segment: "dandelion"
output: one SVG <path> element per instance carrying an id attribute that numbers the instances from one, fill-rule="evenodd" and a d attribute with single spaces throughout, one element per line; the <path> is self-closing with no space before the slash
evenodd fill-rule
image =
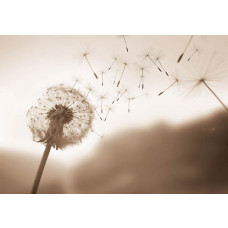
<path id="1" fill-rule="evenodd" d="M 117 97 L 116 101 L 119 101 L 122 96 L 129 91 L 127 90 L 129 89 L 125 88 L 118 98 Z"/>
<path id="2" fill-rule="evenodd" d="M 140 71 L 141 75 L 140 74 L 140 79 L 138 87 L 138 88 L 142 87 L 140 88 L 144 89 L 144 77 L 145 67 L 141 66 L 139 66 L 138 69 Z"/>
<path id="3" fill-rule="evenodd" d="M 228 112 L 228 108 L 216 94 L 209 86 L 207 82 L 206 83 L 205 79 L 201 79 L 201 81 L 206 87 L 215 97 L 227 112 Z"/>
<path id="4" fill-rule="evenodd" d="M 108 106 L 107 109 L 108 110 L 106 115 L 104 121 L 106 121 L 108 116 L 111 110 L 112 111 L 113 111 L 113 107 L 112 106 Z"/>
<path id="5" fill-rule="evenodd" d="M 125 45 L 126 50 L 128 53 L 128 47 L 125 36 L 123 34 L 123 37 Z"/>
<path id="6" fill-rule="evenodd" d="M 116 62 L 117 61 L 117 57 L 114 57 L 114 59 L 109 68 L 107 69 L 110 70 L 111 70 L 111 69 Z"/>
<path id="7" fill-rule="evenodd" d="M 199 49 L 197 48 L 195 48 L 194 51 L 188 59 L 187 61 L 190 61 L 193 56 L 197 53 L 199 53 Z"/>
<path id="8" fill-rule="evenodd" d="M 105 72 L 106 71 L 101 71 L 101 74 L 102 78 L 101 76 L 102 80 L 102 87 L 104 84 L 104 77 L 103 79 Z"/>
<path id="9" fill-rule="evenodd" d="M 131 110 L 130 109 L 130 105 L 131 101 L 135 99 L 134 97 L 129 97 L 127 98 L 128 104 L 128 112 L 129 114 Z"/>
<path id="10" fill-rule="evenodd" d="M 228 113 L 228 109 L 227 107 L 218 96 L 215 92 L 210 85 L 211 82 L 216 82 L 222 79 L 227 79 L 227 71 L 226 64 L 224 64 L 223 60 L 222 62 L 219 56 L 214 53 L 201 56 L 201 57 L 197 65 L 193 68 L 192 65 L 188 64 L 187 63 L 179 68 L 183 71 L 179 71 L 180 77 L 183 76 L 183 81 L 185 76 L 186 77 L 185 82 L 187 82 L 187 84 L 191 84 L 192 89 L 197 89 L 200 85 L 204 85 L 217 100 L 223 107 Z"/>
<path id="11" fill-rule="evenodd" d="M 87 56 L 88 56 L 88 52 L 84 52 L 86 53 L 83 53 L 83 56 L 86 60 L 91 70 L 96 78 L 97 80 L 98 78 L 98 77 L 93 68 Z"/>
<path id="12" fill-rule="evenodd" d="M 104 136 L 98 133 L 92 128 L 91 127 L 91 132 L 93 132 L 93 133 L 101 138 L 105 137 Z"/>
<path id="13" fill-rule="evenodd" d="M 90 85 L 88 85 L 87 88 L 88 91 L 85 97 L 82 101 L 83 102 L 86 100 L 89 95 L 90 94 L 94 93 L 94 90 L 92 86 Z"/>
<path id="14" fill-rule="evenodd" d="M 151 58 L 149 51 L 147 54 L 146 52 L 145 58 L 148 58 L 156 67 L 161 73 L 162 71 L 158 65 L 157 66 L 156 61 L 154 61 L 152 57 Z"/>
<path id="15" fill-rule="evenodd" d="M 143 90 L 144 88 L 144 76 L 142 75 L 140 75 L 140 79 L 139 83 L 138 88 L 142 87 Z"/>
<path id="16" fill-rule="evenodd" d="M 118 97 L 121 93 L 121 90 L 117 90 L 117 94 L 113 101 L 112 102 L 113 105 L 114 103 Z"/>
<path id="17" fill-rule="evenodd" d="M 193 38 L 193 34 L 192 36 L 190 36 L 189 40 L 186 46 L 185 46 L 184 50 L 180 56 L 179 57 L 177 61 L 177 63 L 179 63 L 183 57 L 187 49 Z"/>
<path id="18" fill-rule="evenodd" d="M 161 59 L 162 56 L 161 55 L 157 55 L 155 58 L 156 60 L 164 71 L 167 76 L 169 76 L 169 75 L 166 70 L 162 64 L 160 59 Z"/>
<path id="19" fill-rule="evenodd" d="M 140 97 L 149 96 L 149 93 L 144 93 L 144 94 L 133 97 L 131 98 L 134 99 L 139 98 Z"/>
<path id="20" fill-rule="evenodd" d="M 113 84 L 115 84 L 115 81 L 118 73 L 118 69 L 115 74 L 115 75 L 114 79 Z"/>
<path id="21" fill-rule="evenodd" d="M 76 144 L 80 143 L 87 134 L 91 127 L 94 116 L 93 108 L 91 105 L 79 91 L 70 87 L 67 87 L 61 84 L 61 85 L 48 88 L 46 92 L 42 98 L 38 100 L 37 106 L 32 106 L 27 113 L 27 116 L 29 121 L 28 125 L 32 133 L 34 141 L 43 143 L 46 146 L 35 179 L 32 190 L 32 192 L 34 195 L 37 191 L 44 168 L 49 154 L 52 147 L 56 149 L 63 149 L 67 146 Z M 86 100 L 83 102 L 81 101 Z"/>
<path id="22" fill-rule="evenodd" d="M 138 98 L 146 96 L 150 96 L 149 95 L 148 93 L 144 93 L 144 94 L 136 96 L 127 97 L 128 107 L 128 113 L 130 113 L 131 109 L 130 110 L 131 101 L 132 101 Z"/>
<path id="23" fill-rule="evenodd" d="M 127 63 L 125 61 L 123 64 L 123 67 L 121 75 L 117 84 L 117 88 L 118 87 L 124 74 L 125 69 L 127 65 Z"/>
<path id="24" fill-rule="evenodd" d="M 125 48 L 128 53 L 128 50 L 129 52 L 128 47 L 126 40 L 126 36 L 124 35 L 119 35 L 121 36 L 117 36 L 123 38 L 124 44 L 125 44 Z"/>
<path id="25" fill-rule="evenodd" d="M 98 100 L 100 100 L 100 109 L 102 115 L 103 112 L 103 102 L 106 98 L 107 100 L 107 95 L 105 94 L 103 94 L 99 96 Z"/>
<path id="26" fill-rule="evenodd" d="M 94 110 L 96 114 L 97 114 L 101 121 L 102 120 L 103 120 L 99 113 L 98 114 L 96 107 Z"/>
<path id="27" fill-rule="evenodd" d="M 80 79 L 79 78 L 75 78 L 75 80 L 74 84 L 72 88 L 74 89 L 76 85 L 80 82 Z"/>
<path id="28" fill-rule="evenodd" d="M 76 77 L 73 77 L 74 83 L 72 87 L 73 90 L 76 86 L 77 85 L 81 82 L 81 79 Z M 78 86 L 78 88 L 79 88 L 79 87 Z"/>
<path id="29" fill-rule="evenodd" d="M 159 97 L 161 95 L 168 90 L 170 88 L 179 82 L 179 80 L 175 75 L 174 78 L 175 79 L 174 82 L 171 83 L 168 87 L 158 94 Z"/>

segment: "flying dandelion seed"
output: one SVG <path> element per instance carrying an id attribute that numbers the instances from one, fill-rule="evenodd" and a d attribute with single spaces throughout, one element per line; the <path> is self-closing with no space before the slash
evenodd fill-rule
<path id="1" fill-rule="evenodd" d="M 114 85 L 115 83 L 118 72 L 118 69 L 115 74 L 114 80 L 113 83 Z"/>
<path id="2" fill-rule="evenodd" d="M 101 83 L 103 87 L 104 85 L 104 76 L 105 72 L 103 71 L 101 71 L 101 76 L 102 80 Z"/>
<path id="3" fill-rule="evenodd" d="M 160 58 L 161 60 L 161 56 L 157 56 L 156 59 L 156 60 L 164 71 L 167 76 L 169 76 L 168 72 L 166 70 L 162 64 Z"/>
<path id="4" fill-rule="evenodd" d="M 228 107 L 226 107 L 226 106 L 222 101 L 216 94 L 209 86 L 205 81 L 204 79 L 201 79 L 201 81 L 206 87 L 215 97 L 224 108 L 226 111 L 227 113 L 228 111 Z"/>
<path id="5" fill-rule="evenodd" d="M 114 103 L 120 94 L 121 92 L 121 90 L 117 90 L 117 94 L 113 101 L 112 102 L 113 105 Z"/>
<path id="6" fill-rule="evenodd" d="M 140 79 L 139 83 L 138 88 L 140 88 L 144 89 L 144 76 L 142 75 L 140 75 Z"/>
<path id="7" fill-rule="evenodd" d="M 87 88 L 88 91 L 85 97 L 82 102 L 84 102 L 87 98 L 89 95 L 90 93 L 91 95 L 94 91 L 93 87 L 90 85 L 88 85 Z"/>
<path id="8" fill-rule="evenodd" d="M 193 38 L 193 34 L 189 39 L 189 40 L 186 46 L 185 47 L 184 51 L 182 53 L 179 57 L 177 61 L 177 63 L 179 63 L 183 57 L 187 49 Z"/>
<path id="9" fill-rule="evenodd" d="M 101 138 L 103 138 L 103 135 L 98 134 L 92 127 L 91 132 L 92 132 L 96 135 L 100 137 Z"/>
<path id="10" fill-rule="evenodd" d="M 129 114 L 131 110 L 130 107 L 131 101 L 135 99 L 134 97 L 129 97 L 127 98 L 128 102 L 128 112 Z"/>
<path id="11" fill-rule="evenodd" d="M 74 89 L 76 85 L 80 82 L 80 79 L 76 78 L 75 81 L 75 82 L 72 88 Z"/>
<path id="12" fill-rule="evenodd" d="M 114 59 L 112 63 L 108 69 L 108 70 L 112 70 L 111 69 L 115 63 L 116 63 L 117 59 L 115 56 Z"/>
<path id="13" fill-rule="evenodd" d="M 110 106 L 108 106 L 107 110 L 108 108 L 108 110 L 106 115 L 104 121 L 106 121 L 109 114 L 111 110 L 112 112 L 113 110 L 114 109 Z"/>
<path id="14" fill-rule="evenodd" d="M 76 86 L 77 85 L 82 81 L 78 78 L 74 77 L 74 83 L 72 87 L 73 90 Z"/>
<path id="15" fill-rule="evenodd" d="M 97 80 L 98 78 L 98 77 L 93 68 L 87 56 L 88 56 L 88 53 L 84 53 L 83 56 L 86 60 L 91 70 L 96 78 Z"/>
<path id="16" fill-rule="evenodd" d="M 123 69 L 119 80 L 117 84 L 117 88 L 118 87 L 124 74 L 125 69 L 127 65 L 126 61 L 124 64 L 123 62 Z"/>
<path id="17" fill-rule="evenodd" d="M 197 47 L 194 52 L 192 54 L 188 59 L 187 61 L 190 61 L 191 59 L 195 54 L 195 53 L 199 53 L 199 49 Z"/>
<path id="18" fill-rule="evenodd" d="M 33 106 L 28 110 L 27 115 L 29 121 L 28 125 L 32 133 L 34 141 L 43 143 L 46 146 L 41 161 L 40 165 L 37 172 L 31 193 L 36 194 L 42 174 L 49 154 L 52 147 L 56 149 L 63 149 L 67 146 L 77 144 L 81 142 L 91 128 L 94 117 L 93 107 L 91 105 L 88 101 L 82 102 L 84 99 L 84 97 L 79 91 L 63 85 L 49 87 L 46 92 L 42 98 L 38 100 L 38 106 Z"/>
<path id="19" fill-rule="evenodd" d="M 180 77 L 183 77 L 183 82 L 185 77 L 185 83 L 188 84 L 192 84 L 192 89 L 196 89 L 197 88 L 202 84 L 206 87 L 228 113 L 228 109 L 227 107 L 217 95 L 214 90 L 213 90 L 209 84 L 211 82 L 218 82 L 221 80 L 227 79 L 228 78 L 227 71 L 227 66 L 216 53 L 207 53 L 205 56 L 201 55 L 197 65 L 193 67 L 191 64 L 184 63 L 186 64 L 179 67 L 181 67 L 177 73 L 179 73 Z"/>
<path id="20" fill-rule="evenodd" d="M 177 77 L 173 77 L 175 78 L 175 81 L 171 83 L 168 87 L 158 94 L 158 96 L 162 95 L 165 91 L 166 93 L 166 91 L 180 81 L 179 80 Z"/>
<path id="21" fill-rule="evenodd" d="M 106 98 L 107 100 L 107 95 L 105 94 L 101 95 L 100 94 L 98 101 L 100 100 L 100 109 L 102 115 L 103 112 L 103 102 Z"/>
<path id="22" fill-rule="evenodd" d="M 128 45 L 127 44 L 125 35 L 122 35 L 125 45 L 126 50 L 128 53 Z"/>
<path id="23" fill-rule="evenodd" d="M 162 71 L 160 68 L 152 58 L 151 58 L 149 53 L 147 53 L 145 57 L 146 58 L 148 58 L 157 68 L 161 73 Z"/>
<path id="24" fill-rule="evenodd" d="M 144 94 L 133 97 L 132 96 L 132 100 L 140 97 L 149 96 L 149 94 L 148 93 L 144 93 Z"/>
<path id="25" fill-rule="evenodd" d="M 145 68 L 143 67 L 139 67 L 140 73 L 141 71 L 140 79 L 138 87 L 138 88 L 142 87 L 140 88 L 144 89 L 144 74 Z"/>
<path id="26" fill-rule="evenodd" d="M 96 114 L 97 114 L 101 121 L 102 120 L 103 120 L 99 113 L 97 112 L 96 107 L 94 110 Z"/>
<path id="27" fill-rule="evenodd" d="M 128 89 L 125 88 L 118 98 L 117 97 L 116 101 L 119 101 L 122 96 L 129 91 L 128 90 Z"/>

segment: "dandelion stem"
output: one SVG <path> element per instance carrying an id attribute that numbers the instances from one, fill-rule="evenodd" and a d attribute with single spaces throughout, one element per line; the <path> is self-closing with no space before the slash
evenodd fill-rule
<path id="1" fill-rule="evenodd" d="M 228 109 L 225 105 L 221 100 L 215 93 L 208 85 L 203 79 L 202 82 L 207 88 L 216 98 L 224 108 L 228 113 Z"/>
<path id="2" fill-rule="evenodd" d="M 34 181 L 33 187 L 31 193 L 32 194 L 36 194 L 37 192 L 37 191 L 40 181 L 45 165 L 49 154 L 52 146 L 52 140 L 50 140 L 48 141 L 43 154 L 38 170 Z"/>
<path id="3" fill-rule="evenodd" d="M 126 40 L 124 34 L 123 37 L 125 44 L 126 51 L 128 52 L 128 48 Z"/>
<path id="4" fill-rule="evenodd" d="M 183 57 L 185 52 L 187 49 L 189 45 L 190 44 L 193 37 L 193 35 L 192 35 L 189 40 L 186 46 L 185 47 L 184 51 L 182 53 L 179 57 L 177 61 L 177 63 L 179 63 Z"/>
<path id="5" fill-rule="evenodd" d="M 115 58 L 111 65 L 108 69 L 109 70 L 110 70 L 116 61 L 116 58 Z"/>
<path id="6" fill-rule="evenodd" d="M 157 68 L 161 73 L 162 71 L 157 65 L 155 61 L 148 55 L 147 56 Z"/>
<path id="7" fill-rule="evenodd" d="M 173 83 L 164 90 L 157 95 L 159 96 L 161 95 L 170 88 L 176 83 L 177 83 L 177 81 L 176 79 Z"/>
<path id="8" fill-rule="evenodd" d="M 190 60 L 194 55 L 197 51 L 198 50 L 195 50 L 192 55 L 188 58 L 188 61 L 190 61 Z"/>
<path id="9" fill-rule="evenodd" d="M 89 66 L 93 73 L 96 78 L 97 80 L 98 78 L 98 77 L 92 67 L 86 55 L 84 55 L 85 58 Z"/>
<path id="10" fill-rule="evenodd" d="M 127 64 L 125 62 L 123 69 L 119 80 L 117 84 L 117 88 L 118 87 L 122 78 Z"/>

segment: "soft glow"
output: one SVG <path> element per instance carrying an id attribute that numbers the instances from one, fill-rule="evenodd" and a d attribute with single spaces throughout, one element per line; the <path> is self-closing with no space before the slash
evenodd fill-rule
<path id="1" fill-rule="evenodd" d="M 75 86 L 86 95 L 88 91 L 86 87 L 90 82 L 95 89 L 93 96 L 89 94 L 100 115 L 98 94 L 108 93 L 108 99 L 104 101 L 104 107 L 111 104 L 116 95 L 116 86 L 112 82 L 118 69 L 118 74 L 115 81 L 117 84 L 124 66 L 118 59 L 109 71 L 108 69 L 113 61 L 113 52 L 129 63 L 125 70 L 119 87 L 125 86 L 129 89 L 128 94 L 115 103 L 115 110 L 104 122 L 106 111 L 102 114 L 103 121 L 97 115 L 93 128 L 99 135 L 110 135 L 128 128 L 139 126 L 148 126 L 162 120 L 177 124 L 193 119 L 208 113 L 220 107 L 215 98 L 206 90 L 201 90 L 199 94 L 186 97 L 175 84 L 161 96 L 157 95 L 173 82 L 173 76 L 168 77 L 160 72 L 151 63 L 144 81 L 146 85 L 143 91 L 137 88 L 139 81 L 138 73 L 135 69 L 135 64 L 142 61 L 141 53 L 152 46 L 162 48 L 165 54 L 162 63 L 169 74 L 175 71 L 177 59 L 190 36 L 131 36 L 127 37 L 128 53 L 123 47 L 123 43 L 115 36 L 1 36 L 0 41 L 0 51 L 1 65 L 0 69 L 1 79 L 0 89 L 1 115 L 0 143 L 2 147 L 9 147 L 40 154 L 43 147 L 32 141 L 29 130 L 26 125 L 25 115 L 28 109 L 46 88 L 61 83 L 73 86 L 75 82 L 73 76 L 79 77 L 82 81 Z M 50 156 L 71 162 L 90 153 L 97 144 L 102 139 L 91 131 L 88 136 L 81 145 L 68 148 L 64 153 L 56 152 Z M 228 36 L 212 36 L 207 39 L 207 46 L 217 51 L 227 60 L 228 52 Z M 92 49 L 89 59 L 92 63 L 93 70 L 98 73 L 100 69 L 106 69 L 105 82 L 102 88 L 100 75 L 97 81 L 86 61 L 80 59 L 80 55 L 89 43 Z M 228 90 L 223 86 L 214 85 L 215 90 L 224 103 L 228 104 Z M 139 96 L 146 92 L 150 93 L 148 97 L 141 97 L 131 101 L 131 113 L 127 111 L 128 102 L 126 97 Z M 192 52 L 191 46 L 181 61 L 187 61 Z M 189 63 L 199 60 L 200 54 L 193 57 Z M 201 38 L 196 36 L 191 43 L 201 42 Z"/>

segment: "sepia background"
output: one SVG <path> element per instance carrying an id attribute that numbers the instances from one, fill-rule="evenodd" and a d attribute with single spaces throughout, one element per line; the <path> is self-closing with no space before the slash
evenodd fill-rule
<path id="1" fill-rule="evenodd" d="M 119 77 L 122 67 L 122 62 L 126 61 L 128 65 L 120 85 L 129 89 L 129 96 L 140 96 L 131 103 L 131 111 L 128 113 L 128 102 L 125 96 L 113 105 L 114 109 L 109 115 L 106 121 L 101 121 L 97 116 L 94 122 L 93 128 L 97 135 L 91 131 L 81 144 L 59 151 L 52 150 L 46 166 L 39 190 L 40 193 L 227 193 L 227 122 L 227 115 L 218 102 L 206 88 L 200 87 L 193 91 L 181 84 L 175 85 L 160 96 L 157 95 L 174 81 L 174 77 L 179 71 L 177 60 L 191 36 L 125 36 L 129 50 L 127 53 L 122 36 L 0 36 L 0 101 L 1 105 L 0 109 L 0 193 L 29 193 L 44 147 L 40 144 L 32 141 L 32 136 L 27 125 L 26 112 L 36 101 L 48 87 L 62 83 L 73 86 L 76 78 L 80 78 L 80 83 L 75 86 L 86 94 L 86 88 L 89 83 L 94 87 L 95 92 L 88 97 L 91 102 L 99 107 L 98 94 L 107 94 L 108 99 L 103 103 L 110 104 L 116 95 L 116 87 L 113 83 L 117 69 Z M 190 65 L 206 62 L 207 56 L 219 54 L 224 62 L 222 67 L 226 68 L 228 49 L 228 36 L 194 36 L 192 41 L 182 61 L 184 64 L 197 47 L 200 51 L 190 61 Z M 223 77 L 210 85 L 224 103 L 228 104 L 227 78 Z M 144 60 L 144 55 L 149 50 L 162 55 L 161 61 L 170 76 L 159 72 L 150 61 Z M 86 51 L 90 52 L 88 57 L 100 79 L 96 80 L 82 55 Z M 142 64 L 146 66 L 144 89 L 139 89 L 140 73 L 138 67 Z M 118 61 L 109 72 L 108 69 L 113 60 L 113 56 L 117 56 Z M 104 86 L 101 85 L 101 71 L 105 71 L 104 78 Z M 222 69 L 222 75 L 226 74 L 226 69 Z"/>

